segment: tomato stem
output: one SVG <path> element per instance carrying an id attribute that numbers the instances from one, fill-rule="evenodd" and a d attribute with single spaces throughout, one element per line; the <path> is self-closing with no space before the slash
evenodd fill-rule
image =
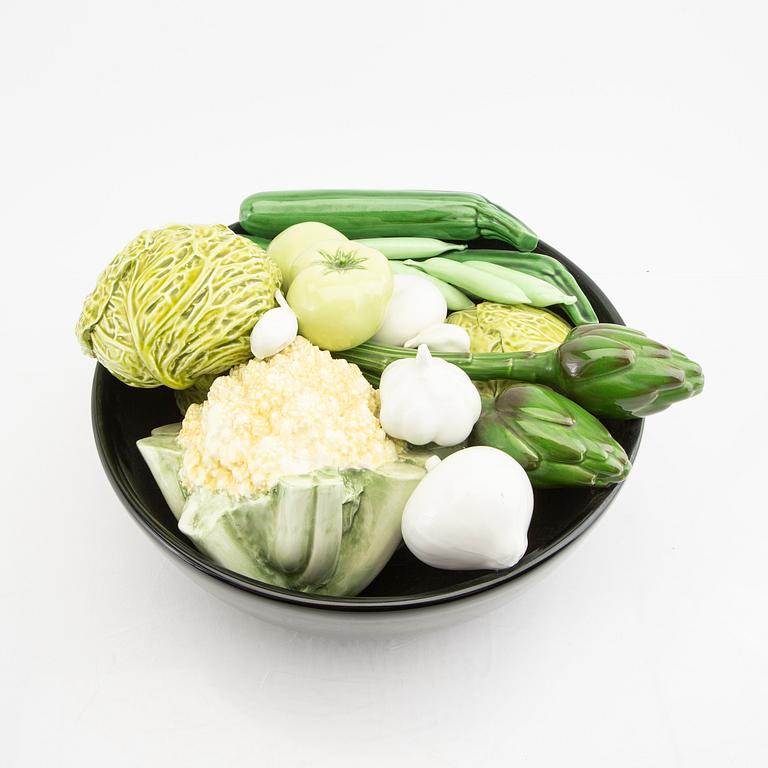
<path id="1" fill-rule="evenodd" d="M 357 255 L 356 250 L 345 251 L 340 247 L 333 253 L 326 251 L 318 251 L 323 259 L 323 265 L 329 271 L 335 270 L 340 271 L 359 269 L 363 269 L 366 258 Z"/>

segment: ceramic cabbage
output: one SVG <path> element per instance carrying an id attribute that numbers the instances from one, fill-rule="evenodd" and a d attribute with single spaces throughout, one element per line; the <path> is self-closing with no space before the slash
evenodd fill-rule
<path id="1" fill-rule="evenodd" d="M 201 376 L 223 372 L 250 358 L 249 334 L 262 313 L 274 306 L 274 295 L 280 281 L 279 269 L 258 246 L 221 225 L 202 226 L 174 225 L 161 229 L 144 231 L 117 255 L 100 276 L 95 289 L 86 299 L 76 332 L 84 351 L 94 357 L 114 375 L 127 384 L 138 387 L 168 386 L 174 389 L 184 389 L 193 385 Z"/>

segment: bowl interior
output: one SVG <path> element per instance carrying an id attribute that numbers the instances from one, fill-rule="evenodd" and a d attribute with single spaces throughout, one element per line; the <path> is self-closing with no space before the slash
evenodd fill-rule
<path id="1" fill-rule="evenodd" d="M 438 570 L 422 564 L 402 545 L 379 575 L 360 596 L 352 598 L 333 598 L 301 594 L 281 589 L 235 574 L 212 563 L 182 535 L 136 446 L 137 440 L 148 435 L 154 427 L 181 420 L 172 393 L 167 388 L 137 389 L 123 384 L 97 364 L 92 393 L 92 412 L 95 437 L 103 464 L 113 486 L 129 511 L 150 535 L 189 566 L 240 589 L 266 597 L 314 607 L 350 610 L 377 610 L 424 606 L 462 597 L 501 584 L 539 564 L 578 536 L 604 511 L 621 486 L 604 489 L 572 488 L 535 491 L 535 508 L 528 536 L 529 544 L 526 554 L 513 568 L 498 572 Z M 569 268 L 592 303 L 601 322 L 622 323 L 621 318 L 609 300 L 581 270 L 552 248 L 541 242 L 538 250 L 559 259 Z M 633 459 L 638 448 L 642 429 L 642 420 L 604 422 L 614 437 Z M 475 247 L 509 247 L 494 241 L 479 241 Z"/>

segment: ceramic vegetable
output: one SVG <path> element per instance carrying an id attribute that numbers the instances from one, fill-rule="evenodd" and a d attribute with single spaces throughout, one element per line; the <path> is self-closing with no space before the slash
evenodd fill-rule
<path id="1" fill-rule="evenodd" d="M 264 237 L 273 237 L 290 225 L 306 221 L 319 221 L 337 229 L 352 239 L 397 236 L 420 236 L 462 242 L 483 238 L 491 238 L 512 244 L 522 251 L 532 251 L 538 243 L 536 235 L 517 218 L 479 195 L 459 192 L 317 190 L 313 191 L 268 192 L 254 194 L 244 200 L 240 207 L 240 224 L 247 233 Z"/>
<path id="2" fill-rule="evenodd" d="M 503 281 L 511 282 L 523 291 L 528 298 L 532 306 L 539 307 L 545 307 L 555 305 L 569 305 L 577 302 L 576 296 L 566 294 L 550 282 L 528 274 L 489 262 L 479 261 L 464 261 L 466 266 L 483 271 Z"/>
<path id="3" fill-rule="evenodd" d="M 249 335 L 259 317 L 274 305 L 274 295 L 280 280 L 279 269 L 258 246 L 221 225 L 201 226 L 173 225 L 162 229 L 145 231 L 123 249 L 99 277 L 94 292 L 87 297 L 76 330 L 83 350 L 94 357 L 121 381 L 136 387 L 167 386 L 174 389 L 186 389 L 202 376 L 222 372 L 250 357 Z"/>
<path id="4" fill-rule="evenodd" d="M 460 367 L 475 380 L 513 379 L 545 384 L 565 395 L 598 417 L 622 419 L 644 417 L 665 409 L 674 403 L 690 398 L 702 391 L 704 380 L 701 367 L 681 353 L 652 340 L 639 331 L 613 324 L 591 324 L 572 329 L 563 344 L 554 350 L 535 354 L 527 352 L 495 354 L 454 355 L 441 353 L 440 357 Z M 415 355 L 411 349 L 365 344 L 342 354 L 369 374 L 380 375 L 392 362 Z"/>
<path id="5" fill-rule="evenodd" d="M 299 255 L 316 244 L 322 243 L 331 247 L 336 244 L 346 242 L 347 238 L 341 233 L 326 224 L 314 221 L 305 221 L 289 227 L 278 234 L 269 244 L 267 248 L 267 255 L 271 257 L 281 270 L 283 290 L 287 291 L 293 278 L 293 263 Z"/>
<path id="6" fill-rule="evenodd" d="M 413 338 L 406 341 L 403 346 L 407 348 L 418 348 L 421 344 L 425 344 L 431 352 L 443 352 L 468 353 L 470 349 L 470 338 L 465 329 L 458 326 L 446 323 L 441 323 L 428 327 Z"/>
<path id="7" fill-rule="evenodd" d="M 467 248 L 466 244 L 451 243 L 427 237 L 382 237 L 378 238 L 359 238 L 355 241 L 378 250 L 391 260 L 397 260 L 426 258 L 442 254 L 451 251 L 459 251 Z M 271 239 L 245 233 L 244 236 L 267 251 Z"/>
<path id="8" fill-rule="evenodd" d="M 254 357 L 260 360 L 271 356 L 281 351 L 296 338 L 298 327 L 298 322 L 295 314 L 290 308 L 284 298 L 282 292 L 278 290 L 274 296 L 279 306 L 264 313 L 253 328 L 250 339 L 251 349 Z"/>
<path id="9" fill-rule="evenodd" d="M 479 394 L 467 375 L 458 367 L 438 358 L 433 358 L 427 346 L 421 344 L 414 358 L 396 360 L 382 372 L 379 392 L 381 402 L 380 421 L 387 434 L 415 445 L 423 445 L 433 442 L 441 446 L 455 446 L 467 438 L 480 414 L 481 405 Z"/>
<path id="10" fill-rule="evenodd" d="M 567 295 L 576 296 L 576 302 L 563 306 L 563 311 L 574 325 L 593 323 L 598 322 L 598 318 L 589 300 L 571 273 L 560 261 L 547 255 L 539 253 L 522 253 L 506 250 L 473 249 L 450 254 L 450 259 L 462 263 L 468 261 L 484 261 L 513 269 L 538 278 L 551 284 Z"/>
<path id="11" fill-rule="evenodd" d="M 405 264 L 419 269 L 434 277 L 442 280 L 461 289 L 466 292 L 484 299 L 505 304 L 531 304 L 530 300 L 524 292 L 513 283 L 499 280 L 481 271 L 446 257 L 434 257 L 423 261 L 407 260 Z"/>
<path id="12" fill-rule="evenodd" d="M 379 238 L 357 239 L 358 242 L 381 251 L 389 260 L 396 260 L 415 259 L 433 257 L 451 251 L 459 251 L 468 248 L 465 244 L 448 243 L 434 238 L 416 237 L 381 237 Z"/>
<path id="13" fill-rule="evenodd" d="M 356 368 L 336 359 L 299 337 L 288 348 L 265 361 L 253 360 L 216 380 L 204 405 L 190 405 L 180 430 L 173 425 L 139 441 L 138 446 L 185 535 L 218 564 L 242 574 L 286 588 L 335 595 L 356 594 L 374 578 L 399 544 L 402 507 L 425 472 L 415 454 L 403 455 L 386 436 L 376 416 L 376 395 Z"/>
<path id="14" fill-rule="evenodd" d="M 380 252 L 353 242 L 337 246 L 306 251 L 300 255 L 301 267 L 295 276 L 287 295 L 288 304 L 298 317 L 300 334 L 322 348 L 333 351 L 347 349 L 370 339 L 381 325 L 392 293 L 393 280 L 388 261 Z"/>
<path id="15" fill-rule="evenodd" d="M 565 340 L 570 329 L 568 324 L 552 313 L 542 309 L 524 306 L 511 306 L 488 302 L 482 302 L 470 309 L 453 313 L 447 318 L 447 322 L 465 329 L 470 337 L 470 351 L 483 353 L 496 352 L 543 352 L 556 348 Z"/>
<path id="16" fill-rule="evenodd" d="M 631 465 L 625 452 L 599 420 L 575 403 L 545 386 L 518 382 L 490 382 L 477 385 L 482 397 L 482 413 L 469 438 L 469 444 L 493 446 L 509 454 L 524 468 L 535 487 L 585 486 L 604 487 L 621 481 L 627 476 Z"/>
<path id="17" fill-rule="evenodd" d="M 182 531 L 201 551 L 221 566 L 249 577 L 285 588 L 328 595 L 355 595 L 367 586 L 388 561 L 401 540 L 401 521 L 404 504 L 425 473 L 422 467 L 406 460 L 394 461 L 372 469 L 324 470 L 281 478 L 269 492 L 243 497 L 204 488 L 187 490 L 178 480 L 183 454 L 176 435 L 167 433 L 153 435 L 138 442 L 138 446 Z"/>
<path id="18" fill-rule="evenodd" d="M 427 474 L 412 493 L 405 507 L 402 522 L 402 535 L 408 549 L 422 561 L 437 568 L 453 570 L 498 569 L 509 568 L 519 561 L 527 549 L 527 532 L 532 516 L 534 500 L 530 481 L 518 463 L 505 453 L 492 447 L 478 446 L 464 449 L 450 455 L 441 461 L 430 459 L 427 463 Z"/>
<path id="19" fill-rule="evenodd" d="M 377 343 L 400 346 L 426 328 L 442 322 L 446 319 L 447 305 L 444 297 L 437 287 L 429 281 L 420 276 L 413 276 L 394 274 L 393 291 L 382 323 L 371 340 Z"/>
<path id="20" fill-rule="evenodd" d="M 558 349 L 544 355 L 533 365 L 539 369 L 539 381 L 549 383 L 598 417 L 622 419 L 644 417 L 661 411 L 673 404 L 699 394 L 703 388 L 704 380 L 701 367 L 681 353 L 649 338 L 641 332 L 624 326 L 609 324 L 594 324 L 573 329 L 566 340 Z"/>

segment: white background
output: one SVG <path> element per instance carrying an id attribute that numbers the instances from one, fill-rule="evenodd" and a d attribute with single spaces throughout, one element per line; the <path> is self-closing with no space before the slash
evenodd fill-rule
<path id="1" fill-rule="evenodd" d="M 40 3 L 4 1 L 0 9 L 0 164 L 2 372 L 2 555 L 0 559 L 0 764 L 14 766 L 186 765 L 343 766 L 374 765 L 765 766 L 766 632 L 766 244 L 766 5 L 761 2 L 445 2 Z M 517 213 L 593 276 L 632 325 L 700 360 L 709 378 L 704 395 L 649 420 L 639 459 L 618 500 L 592 533 L 547 579 L 511 604 L 468 623 L 423 636 L 333 640 L 267 626 L 215 600 L 164 559 L 121 507 L 100 469 L 89 427 L 89 386 L 94 364 L 80 354 L 72 331 L 83 298 L 108 260 L 141 229 L 173 222 L 232 222 L 242 197 L 257 190 L 316 187 L 438 188 L 478 191 Z"/>

